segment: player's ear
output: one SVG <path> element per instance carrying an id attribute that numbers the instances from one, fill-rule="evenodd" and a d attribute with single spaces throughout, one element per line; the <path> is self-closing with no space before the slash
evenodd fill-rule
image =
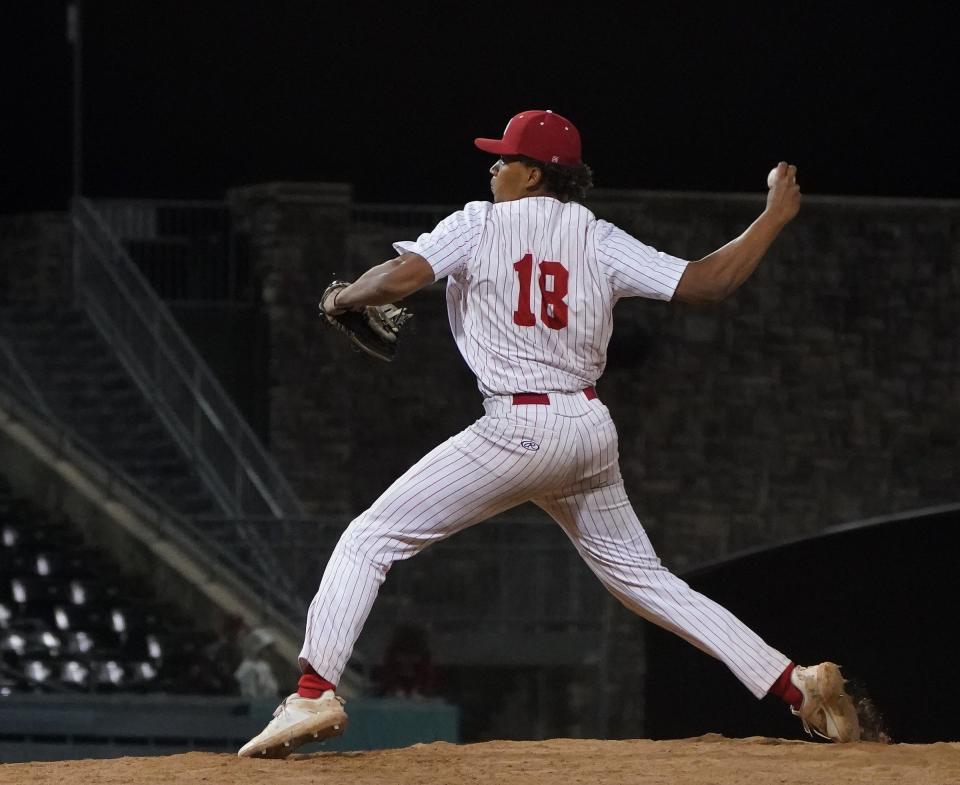
<path id="1" fill-rule="evenodd" d="M 527 186 L 528 190 L 535 190 L 543 184 L 544 178 L 543 170 L 537 166 L 529 166 L 527 172 L 528 181 L 527 182 Z"/>

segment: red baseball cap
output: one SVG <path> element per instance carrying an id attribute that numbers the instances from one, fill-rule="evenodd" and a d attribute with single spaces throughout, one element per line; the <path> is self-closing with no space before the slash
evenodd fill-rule
<path id="1" fill-rule="evenodd" d="M 527 110 L 512 117 L 504 130 L 502 139 L 477 138 L 474 145 L 481 150 L 498 155 L 522 155 L 542 162 L 559 164 L 563 166 L 576 166 L 581 164 L 581 143 L 580 134 L 572 122 L 550 110 Z"/>

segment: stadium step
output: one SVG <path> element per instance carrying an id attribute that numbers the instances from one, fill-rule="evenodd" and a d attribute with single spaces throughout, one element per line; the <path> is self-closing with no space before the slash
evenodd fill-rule
<path id="1" fill-rule="evenodd" d="M 210 514 L 217 509 L 192 462 L 175 442 L 158 415 L 84 312 L 67 304 L 0 307 L 0 328 L 13 346 L 19 360 L 40 390 L 53 415 L 113 464 L 150 491 L 156 493 L 170 506 L 188 514 Z"/>

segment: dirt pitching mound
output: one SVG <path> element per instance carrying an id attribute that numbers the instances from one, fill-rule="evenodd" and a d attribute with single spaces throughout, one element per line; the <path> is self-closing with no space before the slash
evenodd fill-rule
<path id="1" fill-rule="evenodd" d="M 671 741 L 628 740 L 614 741 L 556 739 L 540 742 L 493 742 L 465 745 L 435 743 L 394 750 L 296 755 L 277 761 L 242 759 L 226 754 L 192 753 L 169 756 L 0 765 L 1 785 L 95 785 L 191 783 L 197 785 L 259 785 L 263 783 L 361 785 L 443 785 L 463 783 L 553 785 L 578 782 L 587 785 L 639 783 L 683 783 L 687 785 L 797 784 L 942 785 L 960 782 L 960 742 L 914 745 L 869 743 L 837 745 L 764 738 L 730 739 L 712 734 L 702 737 Z"/>

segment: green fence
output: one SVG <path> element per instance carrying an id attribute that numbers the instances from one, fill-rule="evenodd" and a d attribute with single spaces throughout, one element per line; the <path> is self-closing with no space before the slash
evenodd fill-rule
<path id="1" fill-rule="evenodd" d="M 214 696 L 167 696 L 143 695 L 83 696 L 57 695 L 0 696 L 0 763 L 173 754 L 191 751 L 232 753 L 264 728 L 278 702 Z M 436 741 L 458 742 L 459 709 L 443 701 L 360 698 L 347 704 L 350 726 L 344 736 L 300 748 L 299 752 L 360 750 L 394 748 Z"/>

